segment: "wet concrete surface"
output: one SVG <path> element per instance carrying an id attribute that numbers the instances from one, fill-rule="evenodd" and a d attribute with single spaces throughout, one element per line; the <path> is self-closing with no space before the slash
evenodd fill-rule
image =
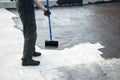
<path id="1" fill-rule="evenodd" d="M 66 48 L 70 48 L 80 43 L 84 43 L 88 42 L 93 44 L 98 43 L 99 43 L 105 47 L 106 48 L 98 49 L 104 54 L 101 54 L 102 57 L 106 59 L 115 58 L 120 58 L 120 42 L 119 44 L 120 38 L 120 3 L 108 3 L 106 4 L 89 5 L 70 7 L 61 7 L 53 8 L 51 9 L 52 15 L 51 14 L 52 21 L 53 35 L 53 39 L 59 41 L 59 46 L 60 47 L 56 48 L 62 50 Z M 48 25 L 47 17 L 44 17 L 42 11 L 36 10 L 37 29 L 38 35 L 37 41 L 37 45 L 41 48 L 46 49 L 44 46 L 44 44 L 45 40 L 49 40 L 49 36 Z M 18 23 L 17 28 L 21 28 L 22 25 L 21 24 L 19 19 L 17 19 L 16 23 Z"/>
<path id="2" fill-rule="evenodd" d="M 120 76 L 116 73 L 119 72 L 120 68 L 119 67 L 119 61 L 111 61 L 107 60 L 109 61 L 105 61 L 97 63 L 88 64 L 84 64 L 72 66 L 67 67 L 69 66 L 59 68 L 46 71 L 40 73 L 43 75 L 46 75 L 44 76 L 46 80 L 119 80 L 120 78 Z M 52 76 L 53 75 L 55 76 Z M 53 77 L 50 77 L 51 76 Z"/>

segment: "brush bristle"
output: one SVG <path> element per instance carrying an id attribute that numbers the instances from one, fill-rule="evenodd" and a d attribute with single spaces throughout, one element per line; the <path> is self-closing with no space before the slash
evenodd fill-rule
<path id="1" fill-rule="evenodd" d="M 48 47 L 46 46 L 53 47 L 58 47 L 58 41 L 45 41 L 45 46 Z"/>

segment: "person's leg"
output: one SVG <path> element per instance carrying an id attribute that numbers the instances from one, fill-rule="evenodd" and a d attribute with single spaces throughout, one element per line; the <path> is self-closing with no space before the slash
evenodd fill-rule
<path id="1" fill-rule="evenodd" d="M 37 32 L 36 32 L 36 28 L 38 28 L 36 27 L 36 20 L 35 20 L 35 11 L 34 11 L 34 6 L 32 4 L 30 4 L 31 6 L 29 7 L 30 8 L 30 11 L 28 11 L 30 15 L 29 16 L 30 17 L 29 24 L 31 25 L 29 26 L 30 28 L 29 28 L 29 33 L 30 34 L 29 36 L 31 41 L 29 41 L 31 43 L 30 45 L 33 45 L 31 46 L 32 49 L 31 50 L 32 50 L 32 53 L 33 55 L 32 56 L 36 57 L 36 56 L 41 56 L 41 53 L 40 52 L 35 52 L 35 44 L 36 44 L 36 39 L 37 39 Z M 24 44 L 24 48 L 25 50 L 24 51 L 26 51 L 26 48 L 28 48 L 30 46 L 28 45 L 28 47 Z M 27 31 L 24 31 L 25 34 L 24 35 L 28 33 Z M 26 30 L 25 28 L 24 30 Z M 26 52 L 23 52 L 26 53 Z M 25 48 L 25 47 L 27 47 Z M 28 30 L 28 29 L 27 29 Z M 27 32 L 27 33 L 26 32 Z M 31 33 L 32 33 L 32 34 Z M 26 41 L 25 41 L 26 42 Z M 29 43 L 28 44 L 29 44 Z"/>
<path id="2" fill-rule="evenodd" d="M 28 3 L 20 6 L 18 6 L 18 10 L 21 20 L 23 24 L 23 28 L 24 42 L 23 57 L 23 61 L 27 61 L 28 66 L 29 65 L 33 65 L 29 62 L 33 62 L 32 57 L 35 51 L 35 46 L 37 34 L 36 31 L 36 24 L 35 17 L 34 8 L 33 4 L 30 4 Z"/>
<path id="3" fill-rule="evenodd" d="M 24 43 L 23 58 L 24 59 L 32 59 L 32 56 L 35 51 L 36 35 L 37 37 L 36 31 L 35 16 L 34 12 L 34 8 L 31 6 L 34 6 L 29 4 L 28 6 L 28 4 L 22 7 L 25 7 L 20 9 L 23 9 L 20 14 L 22 14 L 20 16 L 23 23 L 23 30 L 24 40 L 25 38 Z"/>

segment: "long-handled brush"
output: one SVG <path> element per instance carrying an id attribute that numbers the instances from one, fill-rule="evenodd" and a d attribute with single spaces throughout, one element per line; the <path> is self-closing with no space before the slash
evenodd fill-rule
<path id="1" fill-rule="evenodd" d="M 58 41 L 53 41 L 52 39 L 52 35 L 51 22 L 50 16 L 48 16 L 49 28 L 50 37 L 50 41 L 47 41 L 46 39 L 45 43 L 45 47 L 58 47 Z M 46 0 L 48 12 L 50 10 L 49 7 L 49 2 L 50 1 Z"/>

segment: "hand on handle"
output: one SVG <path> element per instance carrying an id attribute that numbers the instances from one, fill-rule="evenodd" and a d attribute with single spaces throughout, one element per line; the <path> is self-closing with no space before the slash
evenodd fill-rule
<path id="1" fill-rule="evenodd" d="M 44 15 L 49 17 L 51 14 L 52 13 L 48 10 L 46 10 L 45 12 L 44 10 Z"/>

